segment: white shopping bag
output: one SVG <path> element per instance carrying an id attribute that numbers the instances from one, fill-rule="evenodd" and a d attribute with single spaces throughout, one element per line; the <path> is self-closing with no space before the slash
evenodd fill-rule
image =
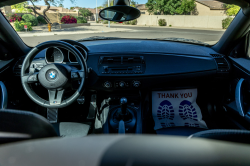
<path id="1" fill-rule="evenodd" d="M 152 112 L 153 118 L 155 122 L 155 126 L 154 129 L 157 130 L 163 128 L 179 126 L 193 127 L 202 128 L 207 128 L 207 127 L 206 123 L 202 120 L 202 114 L 200 109 L 196 102 L 197 96 L 197 89 L 185 89 L 183 90 L 160 91 L 153 91 L 152 94 Z"/>

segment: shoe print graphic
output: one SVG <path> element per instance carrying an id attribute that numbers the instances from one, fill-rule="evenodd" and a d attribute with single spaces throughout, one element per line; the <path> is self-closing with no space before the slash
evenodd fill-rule
<path id="1" fill-rule="evenodd" d="M 157 116 L 159 120 L 166 119 L 168 119 L 173 120 L 174 116 L 174 110 L 172 104 L 167 100 L 165 100 L 161 102 L 158 108 L 157 112 Z"/>
<path id="2" fill-rule="evenodd" d="M 183 120 L 190 119 L 197 121 L 198 121 L 197 117 L 198 119 L 197 113 L 191 102 L 190 102 L 186 100 L 185 100 L 181 102 L 179 106 L 179 114 L 180 116 Z"/>

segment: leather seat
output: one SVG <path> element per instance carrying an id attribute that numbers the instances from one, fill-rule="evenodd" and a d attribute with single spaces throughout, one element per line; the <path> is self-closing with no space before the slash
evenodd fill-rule
<path id="1" fill-rule="evenodd" d="M 165 128 L 157 130 L 156 131 L 157 134 L 164 135 L 170 135 L 185 136 L 189 136 L 195 133 L 206 130 L 206 129 L 201 128 L 189 127 L 168 127 L 170 128 Z"/>
<path id="2" fill-rule="evenodd" d="M 37 114 L 31 112 L 25 111 L 21 111 L 6 109 L 1 109 L 0 112 L 0 143 L 3 143 L 17 141 L 28 139 L 40 138 L 51 137 L 55 137 L 58 135 L 57 134 L 53 127 L 48 121 L 48 120 L 41 116 Z"/>
<path id="3" fill-rule="evenodd" d="M 209 130 L 198 132 L 193 134 L 188 137 L 189 139 L 196 138 L 203 138 L 219 140 L 226 141 L 242 143 L 250 143 L 250 131 L 246 130 L 227 129 L 211 129 L 213 130 Z"/>
<path id="4" fill-rule="evenodd" d="M 7 109 L 0 109 L 0 144 L 5 143 L 19 141 L 29 139 L 43 138 L 50 137 L 56 137 L 60 136 L 65 137 L 83 137 L 87 135 L 90 127 L 89 125 L 78 123 L 66 122 L 56 123 L 52 125 L 48 120 L 38 114 L 27 111 L 22 111 Z"/>

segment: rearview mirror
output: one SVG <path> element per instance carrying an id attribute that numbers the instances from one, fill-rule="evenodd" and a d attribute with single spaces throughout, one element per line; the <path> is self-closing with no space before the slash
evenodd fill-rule
<path id="1" fill-rule="evenodd" d="M 125 3 L 124 5 L 117 5 L 109 7 L 106 8 L 100 11 L 99 16 L 103 19 L 105 20 L 118 22 L 129 21 L 139 18 L 141 14 L 140 12 L 141 11 L 136 8 L 129 6 L 128 7 Z"/>

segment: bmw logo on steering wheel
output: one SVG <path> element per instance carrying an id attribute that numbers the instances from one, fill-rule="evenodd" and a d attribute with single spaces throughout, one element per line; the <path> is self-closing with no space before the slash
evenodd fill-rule
<path id="1" fill-rule="evenodd" d="M 51 69 L 47 71 L 46 76 L 47 80 L 49 81 L 53 81 L 57 80 L 58 74 L 59 73 L 55 70 L 53 69 Z"/>
<path id="2" fill-rule="evenodd" d="M 53 79 L 56 77 L 56 73 L 53 71 L 52 70 L 49 74 L 49 76 L 52 80 Z"/>

